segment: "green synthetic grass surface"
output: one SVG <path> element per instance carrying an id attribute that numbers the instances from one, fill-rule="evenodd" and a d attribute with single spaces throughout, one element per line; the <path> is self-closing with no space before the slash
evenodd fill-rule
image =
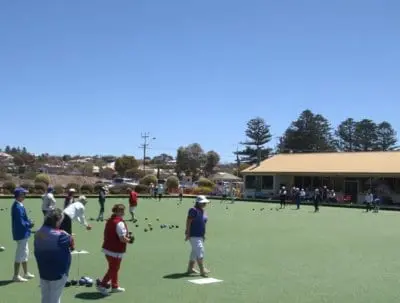
<path id="1" fill-rule="evenodd" d="M 128 252 L 123 261 L 120 276 L 121 286 L 126 288 L 126 293 L 114 294 L 102 300 L 106 302 L 177 303 L 200 302 L 286 302 L 319 303 L 323 302 L 382 303 L 397 302 L 400 297 L 400 214 L 396 212 L 365 213 L 356 209 L 322 208 L 320 213 L 314 214 L 311 207 L 305 207 L 297 212 L 292 205 L 281 211 L 275 211 L 276 205 L 245 202 L 237 202 L 233 205 L 213 201 L 208 210 L 209 219 L 206 246 L 206 261 L 212 272 L 210 276 L 224 281 L 220 283 L 205 285 L 190 284 L 187 277 L 168 279 L 163 276 L 184 272 L 186 268 L 190 245 L 184 242 L 184 223 L 187 210 L 193 203 L 187 198 L 181 206 L 177 206 L 177 199 L 166 199 L 160 203 L 149 199 L 140 199 L 138 208 L 139 228 L 133 228 L 136 238 L 135 244 L 128 247 Z M 92 222 L 93 230 L 89 232 L 75 222 L 73 228 L 76 235 L 76 248 L 88 250 L 90 254 L 80 256 L 80 274 L 95 278 L 104 275 L 106 261 L 100 250 L 104 223 Z M 9 208 L 0 213 L 0 226 L 4 233 L 0 234 L 0 245 L 6 246 L 6 252 L 0 252 L 0 280 L 11 279 L 15 246 L 10 237 L 10 217 L 9 206 L 12 201 L 1 201 L 0 208 Z M 26 283 L 21 284 L 0 282 L 0 303 L 40 302 L 39 279 L 35 279 Z M 98 299 L 95 288 L 71 287 L 64 290 L 62 302 L 86 302 Z M 41 203 L 38 199 L 28 200 L 26 204 L 30 216 L 39 224 L 42 217 L 40 209 Z M 96 199 L 89 202 L 87 209 L 88 218 L 96 216 L 98 210 Z M 77 256 L 74 256 L 70 276 L 76 279 Z M 146 216 L 153 225 L 154 231 L 144 233 Z M 179 225 L 179 229 L 159 229 L 162 223 Z M 31 253 L 30 268 L 32 273 L 37 274 L 36 264 Z M 108 199 L 107 204 L 107 214 L 112 204 L 122 199 Z"/>

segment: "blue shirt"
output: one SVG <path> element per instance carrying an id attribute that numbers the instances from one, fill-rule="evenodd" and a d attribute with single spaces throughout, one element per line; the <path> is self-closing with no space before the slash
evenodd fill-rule
<path id="1" fill-rule="evenodd" d="M 51 281 L 60 280 L 64 276 L 68 276 L 71 263 L 71 256 L 70 249 L 72 241 L 70 235 L 63 231 L 46 226 L 42 226 L 35 234 L 34 243 L 34 254 L 37 262 L 40 278 L 44 280 Z"/>
<path id="2" fill-rule="evenodd" d="M 192 224 L 191 222 L 189 233 L 189 237 L 204 237 L 205 235 L 206 229 L 206 225 L 208 218 L 206 214 L 202 209 L 194 207 L 190 209 L 188 213 L 188 217 L 192 219 Z"/>
<path id="3" fill-rule="evenodd" d="M 12 228 L 12 230 L 13 240 L 17 241 L 29 238 L 31 234 L 31 232 L 32 222 L 28 219 L 25 207 L 22 203 L 18 201 L 14 201 L 11 208 Z"/>

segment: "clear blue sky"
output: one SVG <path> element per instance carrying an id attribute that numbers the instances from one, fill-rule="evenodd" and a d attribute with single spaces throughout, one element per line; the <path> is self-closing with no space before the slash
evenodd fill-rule
<path id="1" fill-rule="evenodd" d="M 280 136 L 303 109 L 308 108 L 324 115 L 335 125 L 347 117 L 389 120 L 400 133 L 399 110 L 400 84 L 400 0 L 340 0 L 332 1 L 310 0 L 249 1 L 229 0 L 125 0 L 62 0 L 34 1 L 2 0 L 0 4 L 0 146 L 11 145 L 26 146 L 29 151 L 62 154 L 133 154 L 140 157 L 141 132 L 149 132 L 156 138 L 149 152 L 151 156 L 164 152 L 175 155 L 177 146 L 198 142 L 207 150 L 215 149 L 225 161 L 231 161 L 238 142 L 244 140 L 245 123 L 251 118 L 261 116 L 270 124 L 274 137 Z"/>

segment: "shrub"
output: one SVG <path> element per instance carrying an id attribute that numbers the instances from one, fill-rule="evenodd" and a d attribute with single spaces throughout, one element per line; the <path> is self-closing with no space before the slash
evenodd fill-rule
<path id="1" fill-rule="evenodd" d="M 10 180 L 11 178 L 6 172 L 0 171 L 0 180 Z"/>
<path id="2" fill-rule="evenodd" d="M 166 186 L 168 190 L 173 190 L 179 188 L 179 179 L 175 176 L 171 176 L 167 178 L 166 182 Z"/>
<path id="3" fill-rule="evenodd" d="M 195 189 L 194 187 L 192 193 L 195 195 L 208 195 L 212 193 L 213 192 L 213 188 L 207 187 L 196 187 Z"/>
<path id="4" fill-rule="evenodd" d="M 147 175 L 140 180 L 140 184 L 148 186 L 151 184 L 149 183 L 157 184 L 157 177 L 154 175 Z"/>
<path id="5" fill-rule="evenodd" d="M 66 188 L 67 188 L 67 190 L 71 188 L 74 188 L 78 194 L 80 191 L 80 185 L 76 183 L 69 183 Z"/>
<path id="6" fill-rule="evenodd" d="M 50 183 L 50 178 L 47 174 L 41 173 L 37 175 L 36 175 L 35 179 L 35 183 L 43 183 L 47 185 L 47 187 Z"/>
<path id="7" fill-rule="evenodd" d="M 131 186 L 126 184 L 122 184 L 120 185 L 116 185 L 110 188 L 109 192 L 112 194 L 127 194 L 128 192 L 128 188 L 131 188 Z"/>
<path id="8" fill-rule="evenodd" d="M 83 184 L 80 189 L 80 192 L 83 194 L 93 194 L 94 190 L 94 186 L 90 184 Z"/>
<path id="9" fill-rule="evenodd" d="M 37 175 L 35 171 L 25 171 L 22 176 L 23 179 L 30 180 L 35 180 L 35 179 Z"/>
<path id="10" fill-rule="evenodd" d="M 130 168 L 132 169 L 128 169 L 125 173 L 125 175 L 127 178 L 138 179 L 143 178 L 145 175 L 145 173 L 141 170 L 136 169 L 138 168 Z"/>
<path id="11" fill-rule="evenodd" d="M 14 191 L 16 187 L 16 184 L 14 182 L 8 181 L 4 183 L 3 184 L 3 190 L 4 194 L 12 194 Z"/>
<path id="12" fill-rule="evenodd" d="M 56 185 L 55 184 L 54 189 L 55 194 L 56 194 L 60 195 L 65 193 L 65 190 L 63 186 L 61 185 Z"/>
<path id="13" fill-rule="evenodd" d="M 215 184 L 210 180 L 206 178 L 202 177 L 198 180 L 198 186 L 201 187 L 214 188 L 215 186 Z"/>
<path id="14" fill-rule="evenodd" d="M 47 191 L 48 185 L 44 183 L 35 183 L 34 186 L 34 193 L 37 194 L 43 194 Z"/>
<path id="15" fill-rule="evenodd" d="M 31 193 L 34 191 L 34 184 L 30 183 L 23 183 L 19 186 L 27 190 Z"/>
<path id="16" fill-rule="evenodd" d="M 135 191 L 140 194 L 145 194 L 149 193 L 149 188 L 148 186 L 143 184 L 140 184 L 135 187 Z"/>

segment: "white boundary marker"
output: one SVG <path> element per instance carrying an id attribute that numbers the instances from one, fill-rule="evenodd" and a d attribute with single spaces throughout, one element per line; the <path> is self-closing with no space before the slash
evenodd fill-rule
<path id="1" fill-rule="evenodd" d="M 190 282 L 194 284 L 200 285 L 216 283 L 221 282 L 223 282 L 223 280 L 219 280 L 214 278 L 201 278 L 203 279 L 187 280 Z"/>
<path id="2" fill-rule="evenodd" d="M 75 250 L 71 252 L 71 256 L 73 254 L 89 254 L 89 252 L 84 250 L 77 250 L 79 251 Z"/>

